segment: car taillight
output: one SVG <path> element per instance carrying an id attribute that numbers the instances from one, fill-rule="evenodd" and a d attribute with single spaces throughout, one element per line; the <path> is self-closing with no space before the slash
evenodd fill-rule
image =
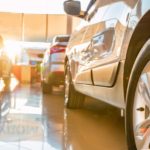
<path id="1" fill-rule="evenodd" d="M 66 47 L 62 46 L 54 46 L 50 48 L 50 54 L 57 53 L 65 52 Z"/>

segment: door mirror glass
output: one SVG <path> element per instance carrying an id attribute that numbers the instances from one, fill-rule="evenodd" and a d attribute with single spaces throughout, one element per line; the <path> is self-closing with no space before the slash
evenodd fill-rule
<path id="1" fill-rule="evenodd" d="M 64 10 L 67 14 L 76 16 L 80 16 L 81 8 L 81 6 L 80 1 L 68 0 L 64 2 Z"/>

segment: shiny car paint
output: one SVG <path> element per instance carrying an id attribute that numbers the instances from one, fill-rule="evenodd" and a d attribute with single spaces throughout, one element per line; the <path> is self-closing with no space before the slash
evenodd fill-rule
<path id="1" fill-rule="evenodd" d="M 58 52 L 59 51 L 52 52 L 48 49 L 45 53 L 43 61 L 41 68 L 42 68 L 41 78 L 42 78 L 41 80 L 48 84 L 58 85 L 63 84 L 64 84 L 64 64 L 65 50 L 62 51 L 62 50 Z"/>
<path id="2" fill-rule="evenodd" d="M 111 104 L 120 108 L 125 108 L 125 100 L 126 90 L 131 69 L 135 59 L 139 51 L 135 49 L 133 52 L 133 50 L 136 40 L 135 35 L 140 34 L 145 41 L 150 37 L 150 32 L 144 35 L 139 32 L 139 28 L 144 30 L 148 25 L 143 24 L 142 20 L 148 20 L 150 12 L 150 1 L 146 0 L 107 0 L 105 1 L 97 0 L 95 4 L 91 7 L 86 17 L 77 28 L 72 35 L 66 51 L 66 58 L 69 62 L 73 83 L 76 90 L 86 95 L 88 95 Z M 133 56 L 133 58 L 130 57 Z"/>

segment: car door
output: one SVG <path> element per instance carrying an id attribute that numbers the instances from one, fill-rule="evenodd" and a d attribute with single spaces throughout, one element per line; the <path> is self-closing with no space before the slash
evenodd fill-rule
<path id="1" fill-rule="evenodd" d="M 87 55 L 88 53 L 88 58 L 86 58 L 86 65 L 80 69 L 80 73 L 77 74 L 76 79 L 76 83 L 81 83 L 86 84 L 86 82 L 84 76 L 88 73 L 86 72 L 90 72 L 91 81 L 92 81 L 91 85 L 102 86 L 106 86 L 110 87 L 114 85 L 115 79 L 117 75 L 117 71 L 119 67 L 120 61 L 121 46 L 122 44 L 124 35 L 126 30 L 129 13 L 130 13 L 131 9 L 127 4 L 121 1 L 116 2 L 106 6 L 97 8 L 93 13 L 89 23 L 90 25 L 85 35 L 84 41 L 85 40 L 86 42 L 87 37 L 90 36 L 91 41 L 90 42 L 89 46 L 86 50 Z M 89 33 L 95 24 L 98 24 L 96 32 L 89 35 Z"/>

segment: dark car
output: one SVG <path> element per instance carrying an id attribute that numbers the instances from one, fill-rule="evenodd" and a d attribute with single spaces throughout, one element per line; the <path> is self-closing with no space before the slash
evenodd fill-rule
<path id="1" fill-rule="evenodd" d="M 56 85 L 54 86 L 64 85 L 64 63 L 65 53 L 66 47 L 68 43 L 69 37 L 68 35 L 59 35 L 53 38 L 52 44 L 49 49 L 45 52 L 43 61 L 41 65 L 41 75 L 42 89 L 43 93 L 51 93 L 52 91 L 52 86 Z"/>
<path id="2" fill-rule="evenodd" d="M 71 36 L 66 52 L 65 63 L 65 105 L 69 108 L 80 108 L 83 104 L 85 95 L 87 95 L 115 106 L 125 111 L 125 124 L 128 147 L 129 150 L 135 150 L 150 149 L 150 0 L 91 0 L 86 11 L 81 11 L 81 6 L 79 1 L 69 0 L 64 2 L 64 10 L 70 15 L 78 17 L 84 20 Z"/>

